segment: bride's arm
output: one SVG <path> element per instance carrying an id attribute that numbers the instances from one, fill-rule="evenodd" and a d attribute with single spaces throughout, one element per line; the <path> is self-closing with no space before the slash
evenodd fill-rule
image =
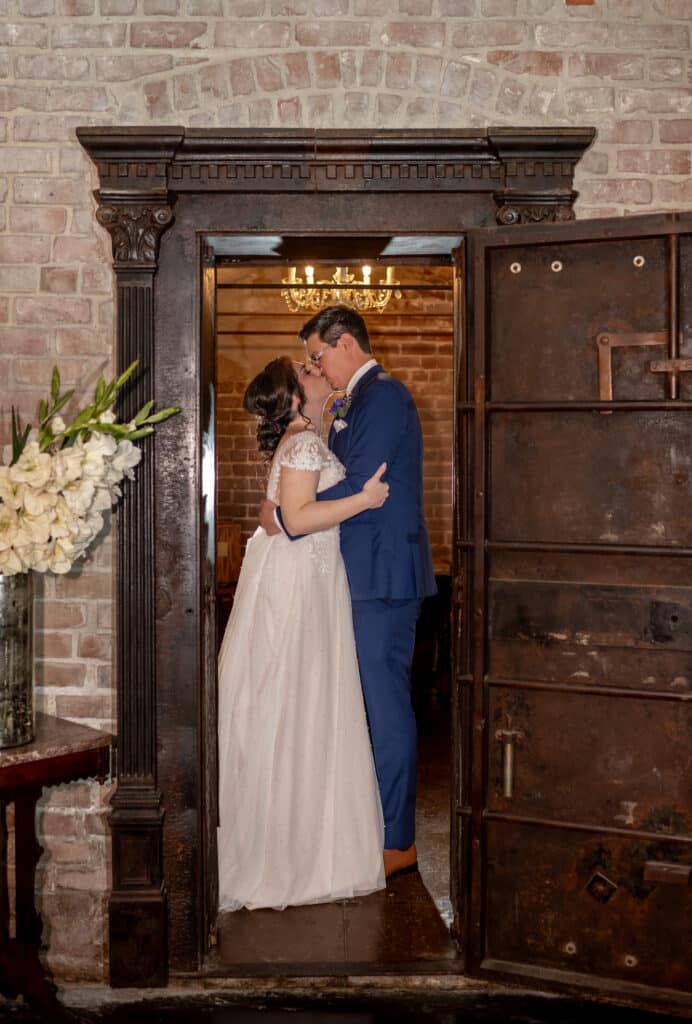
<path id="1" fill-rule="evenodd" d="M 326 501 L 316 501 L 316 491 L 320 475 L 318 470 L 293 469 L 282 465 L 280 483 L 280 503 L 282 518 L 288 532 L 293 535 L 317 532 L 333 526 L 367 509 L 380 507 L 388 496 L 389 486 L 380 479 L 386 468 L 384 462 L 372 476 L 368 479 L 361 490 L 347 497 Z"/>

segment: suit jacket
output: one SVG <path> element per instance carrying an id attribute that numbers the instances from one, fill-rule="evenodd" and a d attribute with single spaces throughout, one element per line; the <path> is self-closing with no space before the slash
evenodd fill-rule
<path id="1" fill-rule="evenodd" d="M 427 528 L 424 520 L 422 470 L 423 460 L 422 432 L 416 407 L 408 388 L 375 365 L 355 384 L 348 413 L 331 427 L 328 445 L 346 468 L 346 479 L 317 495 L 320 500 L 340 498 L 357 492 L 383 461 L 388 467 L 384 477 L 390 486 L 389 498 L 381 508 L 367 510 L 340 524 L 341 548 L 349 580 L 352 600 L 422 598 L 435 592 L 436 588 Z"/>

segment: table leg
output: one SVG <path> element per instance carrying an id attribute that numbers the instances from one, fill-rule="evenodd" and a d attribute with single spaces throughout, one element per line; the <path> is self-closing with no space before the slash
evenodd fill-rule
<path id="1" fill-rule="evenodd" d="M 35 946 L 27 946 L 14 940 L 0 941 L 0 991 L 6 998 L 13 999 L 21 994 L 24 1000 L 34 1009 L 46 1014 L 40 1018 L 55 1024 L 79 1024 L 81 1018 L 62 1004 L 57 997 L 56 987 L 46 978 Z"/>
<path id="2" fill-rule="evenodd" d="M 16 936 L 14 940 L 8 938 L 8 931 L 0 931 L 0 991 L 11 998 L 21 994 L 32 1007 L 47 1014 L 46 1019 L 59 1024 L 78 1022 L 79 1018 L 59 1002 L 56 988 L 45 975 L 39 956 L 42 928 L 41 916 L 35 910 L 34 892 L 36 869 L 42 850 L 36 838 L 35 823 L 36 804 L 41 791 L 37 790 L 15 796 L 15 881 L 16 903 Z M 7 834 L 5 815 L 5 803 L 0 803 L 0 870 L 4 859 L 5 869 L 0 880 L 0 915 L 7 900 L 6 846 Z"/>
<path id="3" fill-rule="evenodd" d="M 35 823 L 36 804 L 41 790 L 16 796 L 15 802 L 15 852 L 16 874 L 16 937 L 19 943 L 40 946 L 42 927 L 40 915 L 36 912 L 34 895 L 36 867 L 43 851 L 36 838 Z"/>
<path id="4" fill-rule="evenodd" d="M 9 908 L 8 879 L 7 875 L 8 865 L 7 855 L 8 835 L 6 817 L 6 802 L 0 799 L 0 942 L 9 939 Z"/>

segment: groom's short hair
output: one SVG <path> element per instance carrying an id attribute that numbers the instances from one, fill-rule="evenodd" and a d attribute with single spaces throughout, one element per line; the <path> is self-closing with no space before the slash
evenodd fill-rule
<path id="1" fill-rule="evenodd" d="M 342 334 L 349 333 L 354 337 L 362 351 L 368 353 L 372 351 L 368 330 L 363 317 L 355 310 L 347 306 L 338 305 L 326 307 L 321 310 L 303 326 L 299 334 L 304 343 L 312 334 L 317 333 L 322 340 L 331 346 L 335 345 Z"/>

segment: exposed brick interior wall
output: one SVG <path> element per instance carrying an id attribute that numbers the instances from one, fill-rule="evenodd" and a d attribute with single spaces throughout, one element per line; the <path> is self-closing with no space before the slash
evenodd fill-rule
<path id="1" fill-rule="evenodd" d="M 8 440 L 10 404 L 31 415 L 58 362 L 66 384 L 84 386 L 113 363 L 114 311 L 110 240 L 94 219 L 95 171 L 74 138 L 75 125 L 177 124 L 224 127 L 485 127 L 489 125 L 595 125 L 599 137 L 577 169 L 578 217 L 681 208 L 691 203 L 692 97 L 689 80 L 691 0 L 598 0 L 590 6 L 555 0 L 0 0 L 0 441 Z M 105 543 L 70 577 L 45 579 L 39 603 L 38 692 L 40 707 L 95 725 L 110 726 L 115 718 L 112 679 L 112 546 Z M 42 815 L 41 830 L 50 850 L 50 872 L 43 872 L 50 949 L 58 974 L 101 978 L 105 965 L 104 910 L 107 844 L 102 837 L 106 791 L 76 785 L 65 792 L 61 815 Z M 379 348 L 378 354 L 396 373 L 413 372 L 408 352 Z M 83 919 L 82 941 L 66 938 L 67 918 L 57 907 Z M 424 414 L 432 398 L 422 392 L 416 396 Z M 78 824 L 69 832 L 70 806 Z M 56 796 L 47 796 L 43 809 L 51 809 Z"/>
<path id="2" fill-rule="evenodd" d="M 452 272 L 450 267 L 396 268 L 397 279 L 404 283 L 440 286 L 438 291 L 404 291 L 400 299 L 393 298 L 384 312 L 368 314 L 367 320 L 375 357 L 411 390 L 420 412 L 425 444 L 425 507 L 436 571 L 448 573 L 451 565 L 453 404 L 452 349 Z M 299 360 L 305 357 L 296 332 L 312 313 L 290 314 L 279 291 L 245 289 L 219 292 L 217 299 L 219 338 L 217 369 L 218 402 L 217 427 L 217 512 L 219 520 L 240 522 L 243 545 L 257 526 L 257 510 L 266 482 L 266 463 L 256 450 L 254 419 L 242 410 L 242 396 L 249 380 L 272 358 L 283 353 Z M 278 282 L 283 271 L 258 268 L 253 270 L 220 270 L 219 282 L 245 281 L 254 274 L 257 283 Z M 334 267 L 319 269 L 328 278 Z M 374 278 L 378 280 L 384 272 L 375 270 Z M 324 435 L 329 421 L 325 416 Z"/>

